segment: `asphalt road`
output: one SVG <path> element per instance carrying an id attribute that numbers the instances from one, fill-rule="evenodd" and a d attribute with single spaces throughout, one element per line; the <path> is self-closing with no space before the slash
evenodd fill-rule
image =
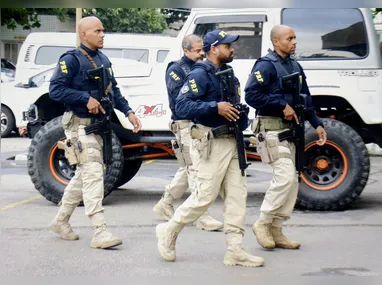
<path id="1" fill-rule="evenodd" d="M 376 157 L 371 159 L 372 166 L 369 182 L 362 195 L 348 210 L 339 212 L 315 212 L 295 210 L 293 217 L 287 224 L 285 231 L 290 237 L 303 243 L 301 249 L 296 251 L 278 249 L 271 251 L 262 249 L 256 241 L 251 229 L 252 223 L 257 219 L 261 203 L 271 177 L 271 169 L 260 162 L 253 162 L 248 171 L 248 197 L 246 223 L 245 246 L 250 253 L 261 256 L 265 259 L 265 266 L 261 268 L 226 267 L 223 264 L 225 241 L 224 232 L 206 232 L 198 230 L 192 225 L 186 227 L 180 235 L 177 242 L 177 261 L 173 263 L 166 262 L 161 259 L 156 247 L 155 226 L 162 221 L 152 212 L 152 208 L 160 198 L 165 185 L 170 181 L 177 168 L 175 160 L 146 161 L 136 177 L 106 198 L 104 202 L 106 218 L 111 231 L 123 239 L 123 245 L 113 250 L 98 250 L 89 248 L 92 232 L 89 219 L 85 216 L 83 207 L 77 208 L 70 222 L 81 237 L 79 241 L 63 241 L 46 229 L 58 210 L 57 206 L 43 198 L 34 188 L 27 173 L 26 164 L 23 158 L 29 143 L 28 139 L 17 138 L 1 139 L 2 156 L 1 162 L 0 219 L 0 276 L 192 276 L 228 278 L 241 276 L 382 276 L 382 248 L 378 245 L 382 232 L 382 192 L 380 186 L 382 182 L 382 158 Z M 223 221 L 223 201 L 219 198 L 210 209 L 210 214 Z M 157 284 L 168 283 L 161 279 L 155 279 Z M 186 194 L 176 205 L 188 198 Z M 5 160 L 10 157 L 17 157 L 17 160 Z"/>

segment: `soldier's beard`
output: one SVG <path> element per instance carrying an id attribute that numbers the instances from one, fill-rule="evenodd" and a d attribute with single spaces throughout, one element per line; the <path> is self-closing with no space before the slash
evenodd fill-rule
<path id="1" fill-rule="evenodd" d="M 233 54 L 231 54 L 231 55 L 227 57 L 219 58 L 220 60 L 220 62 L 225 63 L 229 63 L 233 61 Z"/>

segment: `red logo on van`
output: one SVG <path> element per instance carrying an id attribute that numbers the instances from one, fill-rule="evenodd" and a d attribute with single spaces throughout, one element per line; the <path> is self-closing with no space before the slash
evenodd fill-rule
<path id="1" fill-rule="evenodd" d="M 163 104 L 159 104 L 155 105 L 141 105 L 135 110 L 135 114 L 140 117 L 143 118 L 146 116 L 154 116 L 158 117 L 162 116 L 166 114 L 166 110 L 163 109 Z"/>

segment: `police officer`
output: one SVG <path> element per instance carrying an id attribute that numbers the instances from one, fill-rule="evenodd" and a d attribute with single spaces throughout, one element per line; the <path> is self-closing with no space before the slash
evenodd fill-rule
<path id="1" fill-rule="evenodd" d="M 175 101 L 178 94 L 185 81 L 186 76 L 190 71 L 193 65 L 198 61 L 202 61 L 204 56 L 202 38 L 192 34 L 185 37 L 182 42 L 182 47 L 185 55 L 179 60 L 174 62 L 170 62 L 167 68 L 166 75 L 166 83 L 170 108 L 172 112 L 170 127 L 177 139 L 173 148 L 176 155 L 182 166 L 178 170 L 170 184 L 166 185 L 164 194 L 161 199 L 154 207 L 153 211 L 167 220 L 170 220 L 174 213 L 173 201 L 181 198 L 189 187 L 191 191 L 195 191 L 196 185 L 196 171 L 192 165 L 192 161 L 189 150 L 191 139 L 189 132 L 189 126 L 191 121 L 183 118 L 176 113 L 175 108 Z M 196 226 L 198 229 L 210 231 L 218 230 L 223 228 L 223 224 L 213 218 L 206 211 L 197 221 Z"/>
<path id="2" fill-rule="evenodd" d="M 102 204 L 104 190 L 103 173 L 104 168 L 102 156 L 102 140 L 100 136 L 93 134 L 86 135 L 84 128 L 91 123 L 91 119 L 105 112 L 99 101 L 102 94 L 98 94 L 97 83 L 86 76 L 88 71 L 102 66 L 107 70 L 110 93 L 112 94 L 115 107 L 125 114 L 134 127 L 133 131 L 138 132 L 141 127 L 140 121 L 135 115 L 127 101 L 121 94 L 113 75 L 110 61 L 99 49 L 103 48 L 104 29 L 100 20 L 95 17 L 87 17 L 80 20 L 78 28 L 81 44 L 79 48 L 67 52 L 59 58 L 59 63 L 51 80 L 49 92 L 52 99 L 65 104 L 66 108 L 62 121 L 67 140 L 65 146 L 65 155 L 71 164 L 76 164 L 75 176 L 71 180 L 64 192 L 58 213 L 53 220 L 49 229 L 58 234 L 65 240 L 76 240 L 80 238 L 72 229 L 69 220 L 74 210 L 80 202 L 84 201 L 86 215 L 91 218 L 94 233 L 91 243 L 92 248 L 108 248 L 122 244 L 122 240 L 112 235 L 107 229 Z"/>
<path id="3" fill-rule="evenodd" d="M 238 162 L 238 157 L 235 138 L 232 134 L 227 133 L 217 137 L 212 137 L 213 130 L 226 128 L 230 121 L 239 119 L 239 111 L 228 102 L 228 91 L 223 85 L 216 73 L 230 68 L 226 63 L 233 61 L 233 50 L 231 43 L 237 41 L 240 36 L 229 36 L 223 31 L 215 30 L 206 34 L 203 40 L 203 49 L 206 53 L 207 60 L 194 65 L 183 86 L 176 101 L 176 113 L 185 118 L 192 118 L 197 124 L 191 128 L 192 142 L 190 152 L 200 158 L 197 168 L 197 191 L 193 192 L 189 197 L 175 212 L 169 222 L 160 224 L 156 227 L 156 233 L 158 240 L 158 249 L 161 256 L 167 261 L 175 261 L 176 257 L 175 248 L 176 238 L 185 225 L 193 222 L 201 216 L 215 200 L 220 191 L 224 200 L 224 230 L 226 237 L 227 248 L 224 258 L 224 265 L 262 266 L 264 262 L 262 258 L 250 255 L 243 248 L 243 238 L 244 232 L 247 192 L 245 178 L 241 173 Z"/>
<path id="4" fill-rule="evenodd" d="M 295 168 L 295 144 L 287 141 L 279 142 L 278 135 L 281 131 L 289 129 L 294 121 L 298 124 L 298 118 L 292 106 L 292 98 L 286 89 L 282 89 L 280 85 L 280 78 L 298 71 L 302 77 L 302 83 L 301 94 L 306 94 L 306 106 L 305 117 L 316 130 L 319 138 L 318 144 L 323 145 L 326 141 L 327 136 L 321 120 L 316 115 L 303 69 L 291 56 L 295 53 L 296 45 L 296 36 L 294 30 L 287 26 L 277 25 L 271 31 L 271 40 L 275 49 L 264 57 L 257 60 L 248 79 L 245 90 L 245 101 L 256 110 L 256 118 L 253 124 L 252 128 L 257 137 L 261 135 L 263 139 L 257 140 L 258 148 L 263 161 L 270 164 L 273 169 L 273 179 L 262 204 L 260 216 L 252 228 L 260 245 L 265 248 L 283 248 L 296 249 L 300 248 L 300 243 L 288 239 L 282 232 L 282 224 L 290 217 L 296 202 L 298 190 L 298 181 Z M 261 144 L 267 145 L 263 148 Z"/>

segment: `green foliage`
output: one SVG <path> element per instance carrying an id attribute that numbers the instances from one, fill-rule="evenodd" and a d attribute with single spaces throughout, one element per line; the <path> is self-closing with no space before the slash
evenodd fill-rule
<path id="1" fill-rule="evenodd" d="M 161 13 L 164 15 L 168 26 L 175 30 L 179 31 L 182 27 L 183 25 L 178 26 L 178 28 L 175 28 L 172 24 L 177 22 L 179 21 L 184 23 L 187 19 L 190 13 L 191 9 L 185 8 L 168 8 L 164 9 L 161 9 Z"/>
<path id="2" fill-rule="evenodd" d="M 50 15 L 57 15 L 60 20 L 63 21 L 67 20 L 69 16 L 73 9 L 59 8 L 1 8 L 1 26 L 6 25 L 8 29 L 16 29 L 17 25 L 21 25 L 24 29 L 28 30 L 32 28 L 38 28 L 41 26 L 40 21 L 38 16 L 43 14 Z"/>
<path id="3" fill-rule="evenodd" d="M 374 18 L 379 12 L 382 12 L 382 8 L 375 8 L 375 10 L 373 11 L 372 12 Z"/>
<path id="4" fill-rule="evenodd" d="M 83 8 L 83 17 L 88 16 L 97 16 L 102 22 L 106 32 L 131 33 L 162 33 L 167 27 L 165 16 L 156 9 L 144 8 L 91 8 L 93 9 Z"/>
<path id="5" fill-rule="evenodd" d="M 161 33 L 165 30 L 173 23 L 180 21 L 185 21 L 190 13 L 190 9 L 182 8 L 160 8 L 156 9 L 144 8 L 83 8 L 83 17 L 88 16 L 96 16 L 103 22 L 106 32 L 133 33 Z M 15 29 L 17 25 L 21 25 L 24 29 L 39 28 L 41 25 L 39 15 L 57 15 L 61 21 L 66 21 L 70 15 L 75 15 L 75 8 L 1 8 L 1 25 L 6 25 L 8 29 Z"/>
<path id="6" fill-rule="evenodd" d="M 189 14 L 191 9 L 183 8 L 168 8 L 164 9 L 161 9 L 161 13 L 165 16 L 167 24 L 169 25 L 172 23 L 179 21 L 183 21 L 183 22 L 187 20 Z"/>

